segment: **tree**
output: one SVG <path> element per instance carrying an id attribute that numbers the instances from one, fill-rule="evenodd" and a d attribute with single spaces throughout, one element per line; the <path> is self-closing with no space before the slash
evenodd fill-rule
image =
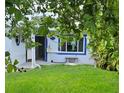
<path id="1" fill-rule="evenodd" d="M 6 3 L 11 3 L 10 5 L 6 4 L 7 18 L 9 14 L 10 15 L 11 22 L 12 28 L 14 28 L 20 20 L 25 19 L 23 18 L 27 19 L 26 16 L 28 14 L 37 13 L 41 13 L 45 15 L 47 13 L 51 13 L 51 15 L 46 17 L 46 15 L 39 19 L 42 22 L 36 23 L 39 25 L 39 29 L 51 36 L 51 35 L 55 35 L 60 38 L 64 38 L 68 39 L 68 35 L 67 37 L 63 37 L 63 35 L 73 34 L 74 36 L 73 37 L 77 39 L 79 39 L 83 36 L 82 33 L 87 33 L 89 37 L 88 37 L 90 42 L 89 45 L 92 55 L 96 60 L 97 64 L 97 66 L 103 68 L 103 69 L 114 70 L 118 70 L 119 59 L 117 58 L 119 57 L 118 50 L 118 42 L 119 44 L 118 37 L 119 30 L 118 25 L 118 18 L 119 20 L 118 13 L 118 0 L 68 0 L 28 0 L 30 1 L 21 0 L 23 1 L 13 0 L 17 2 L 15 2 L 6 0 Z M 52 27 L 56 29 L 56 31 L 51 33 L 47 30 Z M 35 27 L 30 22 L 31 27 Z M 28 33 L 28 29 L 27 32 L 25 29 L 24 33 Z M 29 23 L 29 20 L 25 20 L 28 21 Z"/>

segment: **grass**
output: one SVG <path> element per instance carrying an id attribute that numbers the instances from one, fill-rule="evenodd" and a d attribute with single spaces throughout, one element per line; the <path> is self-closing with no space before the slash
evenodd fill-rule
<path id="1" fill-rule="evenodd" d="M 42 68 L 40 69 L 34 69 L 30 71 L 21 73 L 17 72 L 13 73 L 6 73 L 6 82 L 5 89 L 6 93 L 119 93 L 119 82 L 118 77 L 119 77 L 117 72 L 112 72 L 92 67 L 94 66 L 84 65 L 71 66 L 57 65 L 52 65 L 48 66 L 42 66 Z"/>

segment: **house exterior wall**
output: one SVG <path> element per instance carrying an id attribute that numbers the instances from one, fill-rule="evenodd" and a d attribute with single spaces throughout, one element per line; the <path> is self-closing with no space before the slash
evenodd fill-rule
<path id="1" fill-rule="evenodd" d="M 24 43 L 20 42 L 19 46 L 17 46 L 14 38 L 10 39 L 6 37 L 5 38 L 5 42 L 6 40 L 5 45 L 5 51 L 9 51 L 10 53 L 10 55 L 12 62 L 16 59 L 20 62 L 19 63 L 18 65 L 22 64 L 26 62 L 26 51 Z"/>
<path id="2" fill-rule="evenodd" d="M 50 62 L 53 61 L 55 63 L 63 63 L 67 60 L 64 59 L 67 57 L 77 57 L 78 59 L 78 63 L 81 64 L 94 64 L 95 61 L 92 59 L 90 54 L 87 48 L 86 51 L 86 55 L 84 52 L 83 54 L 80 52 L 66 52 L 58 51 L 59 44 L 59 40 L 60 39 L 56 38 L 53 40 L 49 39 L 51 38 L 46 38 L 45 45 L 47 49 L 46 58 L 46 62 Z M 20 43 L 18 47 L 16 44 L 15 39 L 10 39 L 6 37 L 5 40 L 6 40 L 5 45 L 5 51 L 9 51 L 10 52 L 12 61 L 16 60 L 15 59 L 19 60 L 20 64 L 19 62 L 19 65 L 25 63 L 26 61 L 26 53 L 25 44 L 21 42 Z M 27 53 L 28 54 L 27 57 L 28 59 L 32 59 L 31 53 L 32 54 L 31 50 L 28 50 Z M 85 45 L 84 43 L 83 45 Z"/>
<path id="3" fill-rule="evenodd" d="M 67 60 L 64 59 L 67 57 L 74 57 L 78 58 L 78 63 L 81 64 L 94 64 L 94 60 L 92 59 L 90 54 L 87 48 L 86 51 L 86 55 L 84 52 L 83 54 L 80 52 L 66 52 L 58 51 L 59 44 L 57 43 L 59 43 L 59 39 L 57 38 L 54 39 L 56 40 L 52 40 L 49 38 L 47 38 L 47 61 L 50 62 L 52 61 L 56 63 L 56 62 L 59 63 L 63 63 Z M 85 48 L 85 44 L 83 44 L 84 46 Z M 83 43 L 85 43 L 84 41 Z"/>

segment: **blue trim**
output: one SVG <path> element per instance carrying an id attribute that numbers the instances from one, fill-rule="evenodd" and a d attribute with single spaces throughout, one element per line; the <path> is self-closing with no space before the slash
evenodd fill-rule
<path id="1" fill-rule="evenodd" d="M 46 38 L 46 62 L 47 60 L 47 45 L 48 47 L 47 36 Z"/>
<path id="2" fill-rule="evenodd" d="M 54 37 L 49 38 L 52 40 L 53 40 L 56 38 Z"/>
<path id="3" fill-rule="evenodd" d="M 47 37 L 45 37 L 45 58 L 44 58 L 46 62 L 47 60 Z"/>
<path id="4" fill-rule="evenodd" d="M 63 55 L 87 55 L 84 53 L 70 53 L 66 52 L 68 53 L 58 53 L 56 54 Z"/>
<path id="5" fill-rule="evenodd" d="M 87 37 L 86 39 L 87 35 L 87 34 L 82 35 L 84 36 L 83 41 L 82 41 L 84 45 L 82 46 L 84 47 L 82 52 L 84 53 L 76 53 L 78 52 L 73 53 L 69 53 L 68 51 L 65 53 L 58 53 L 56 54 L 63 55 L 86 55 L 87 45 Z M 58 50 L 59 51 L 60 51 L 60 47 L 59 46 L 61 45 L 59 45 L 60 43 L 60 38 L 58 41 L 58 47 L 59 47 Z M 84 39 L 85 39 L 85 40 L 84 41 Z"/>
<path id="6" fill-rule="evenodd" d="M 58 39 L 58 51 L 60 51 L 60 39 Z"/>
<path id="7" fill-rule="evenodd" d="M 87 40 L 86 35 L 84 39 L 85 39 L 84 45 L 85 43 L 84 47 L 85 45 L 84 54 L 85 55 L 86 55 L 86 51 L 87 45 Z"/>

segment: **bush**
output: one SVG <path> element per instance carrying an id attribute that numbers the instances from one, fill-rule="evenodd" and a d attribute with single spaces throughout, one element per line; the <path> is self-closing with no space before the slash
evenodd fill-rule
<path id="1" fill-rule="evenodd" d="M 17 67 L 16 66 L 19 62 L 16 58 L 13 63 L 11 60 L 10 55 L 10 54 L 7 50 L 5 53 L 5 60 L 6 70 L 8 73 L 12 72 L 16 72 L 17 71 Z"/>

